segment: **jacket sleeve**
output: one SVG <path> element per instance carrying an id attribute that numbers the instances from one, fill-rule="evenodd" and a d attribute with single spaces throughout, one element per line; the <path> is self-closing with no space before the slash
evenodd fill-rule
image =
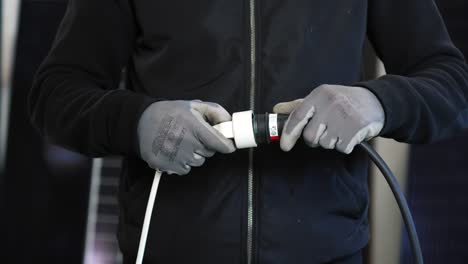
<path id="1" fill-rule="evenodd" d="M 380 99 L 386 114 L 386 123 L 380 135 L 409 143 L 428 143 L 446 138 L 468 127 L 468 68 L 462 54 L 452 43 L 440 14 L 433 0 L 369 0 L 368 13 L 368 36 L 385 66 L 388 74 L 376 80 L 364 82 L 357 84 L 371 90 Z"/>
<path id="2" fill-rule="evenodd" d="M 51 142 L 90 156 L 117 155 L 138 155 L 138 148 L 136 130 L 139 118 L 144 109 L 155 100 L 147 96 L 123 89 L 118 89 L 122 69 L 129 61 L 135 41 L 135 28 L 132 11 L 126 0 L 70 0 L 66 13 L 62 21 L 50 52 L 37 71 L 28 101 L 29 113 L 34 126 Z"/>

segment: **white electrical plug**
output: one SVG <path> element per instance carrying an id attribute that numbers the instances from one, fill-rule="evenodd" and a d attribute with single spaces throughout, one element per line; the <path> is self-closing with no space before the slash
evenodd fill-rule
<path id="1" fill-rule="evenodd" d="M 232 115 L 232 121 L 224 122 L 214 126 L 215 129 L 217 130 L 227 138 L 233 138 L 237 148 L 238 149 L 257 147 L 257 143 L 256 143 L 253 125 L 253 111 L 249 111 L 237 112 Z"/>

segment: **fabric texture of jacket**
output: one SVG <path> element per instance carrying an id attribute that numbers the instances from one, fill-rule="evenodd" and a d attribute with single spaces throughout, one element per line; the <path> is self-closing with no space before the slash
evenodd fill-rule
<path id="1" fill-rule="evenodd" d="M 135 259 L 153 172 L 139 157 L 136 130 L 140 115 L 148 105 L 162 98 L 169 100 L 200 100 L 219 103 L 231 113 L 251 109 L 259 113 L 271 111 L 276 103 L 304 97 L 320 84 L 359 85 L 370 90 L 380 99 L 386 114 L 386 123 L 380 135 L 408 143 L 425 143 L 443 139 L 467 127 L 468 70 L 462 54 L 453 46 L 433 0 L 198 0 L 71 0 L 51 51 L 38 71 L 29 100 L 31 119 L 42 134 L 52 142 L 91 156 L 121 155 L 125 157 L 119 191 L 120 213 L 118 237 L 121 249 L 127 258 Z M 367 158 L 359 148 L 349 155 L 299 144 L 289 153 L 282 152 L 278 145 L 273 144 L 252 150 L 241 150 L 229 155 L 218 154 L 185 177 L 162 176 L 147 244 L 145 263 L 324 263 L 353 254 L 365 246 L 369 237 L 368 217 Z M 362 50 L 367 36 L 385 65 L 388 74 L 376 80 L 361 82 Z M 118 88 L 124 66 L 126 70 L 127 88 Z"/>

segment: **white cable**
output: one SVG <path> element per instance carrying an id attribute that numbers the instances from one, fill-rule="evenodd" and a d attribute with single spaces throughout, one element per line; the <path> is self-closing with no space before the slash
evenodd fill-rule
<path id="1" fill-rule="evenodd" d="M 150 223 L 154 205 L 155 200 L 162 172 L 158 170 L 156 170 L 154 177 L 150 194 L 148 201 L 144 219 L 144 221 L 140 238 L 137 257 L 136 262 L 136 264 L 142 264 L 147 240 Z"/>

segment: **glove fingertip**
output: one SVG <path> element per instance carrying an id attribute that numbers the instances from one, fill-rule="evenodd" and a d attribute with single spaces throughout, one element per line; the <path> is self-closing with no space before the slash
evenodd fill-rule
<path id="1" fill-rule="evenodd" d="M 273 108 L 273 112 L 279 114 L 291 114 L 297 107 L 297 103 L 293 102 L 282 102 L 284 103 L 279 103 L 274 106 Z"/>
<path id="2" fill-rule="evenodd" d="M 214 116 L 214 120 L 211 120 L 217 124 L 223 122 L 231 121 L 232 119 L 232 117 L 227 110 L 219 106 L 219 108 L 215 111 Z"/>
<path id="3" fill-rule="evenodd" d="M 232 141 L 228 139 L 221 139 L 220 137 L 221 144 L 219 144 L 219 143 L 212 147 L 215 152 L 218 152 L 224 154 L 229 154 L 235 152 L 237 149 Z"/>
<path id="4" fill-rule="evenodd" d="M 347 147 L 343 152 L 343 153 L 348 155 L 351 154 L 354 148 L 354 146 L 351 146 L 351 145 Z"/>
<path id="5" fill-rule="evenodd" d="M 280 147 L 284 152 L 288 152 L 293 148 L 294 144 L 294 143 L 290 141 L 292 140 L 287 140 L 289 139 L 282 137 L 280 143 Z"/>
<path id="6" fill-rule="evenodd" d="M 228 146 L 228 151 L 225 153 L 228 154 L 235 152 L 237 149 L 233 143 L 231 141 L 230 144 Z"/>
<path id="7" fill-rule="evenodd" d="M 276 104 L 273 108 L 273 112 L 276 113 L 280 114 L 284 114 L 284 110 L 283 107 L 284 103 L 280 103 Z"/>

